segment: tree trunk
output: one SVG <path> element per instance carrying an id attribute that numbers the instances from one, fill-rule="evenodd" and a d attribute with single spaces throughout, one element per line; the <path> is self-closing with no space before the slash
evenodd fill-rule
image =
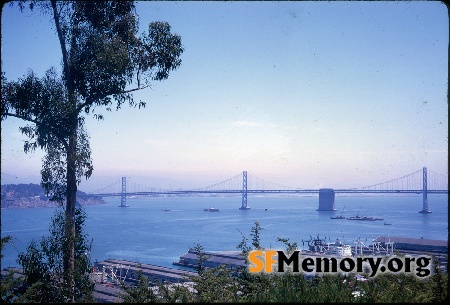
<path id="1" fill-rule="evenodd" d="M 63 246 L 63 263 L 66 280 L 69 287 L 70 294 L 68 300 L 72 302 L 75 302 L 75 281 L 74 277 L 75 265 L 75 214 L 77 186 L 76 175 L 77 171 L 76 167 L 77 151 L 77 131 L 78 125 L 77 102 L 76 95 L 74 91 L 74 81 L 71 72 L 71 67 L 65 41 L 63 36 L 59 18 L 60 18 L 56 5 L 56 1 L 52 0 L 51 3 L 55 25 L 59 40 L 63 59 L 64 72 L 69 101 L 68 102 L 69 120 L 68 124 L 71 131 L 68 141 L 67 161 L 66 180 L 66 208 L 65 212 L 66 218 L 65 234 L 66 240 Z"/>
<path id="2" fill-rule="evenodd" d="M 76 176 L 76 159 L 77 139 L 76 128 L 74 132 L 70 137 L 69 142 L 69 150 L 67 154 L 67 169 L 66 208 L 65 214 L 66 216 L 66 226 L 65 230 L 66 240 L 67 243 L 64 248 L 64 256 L 63 260 L 64 264 L 64 269 L 70 289 L 73 293 L 75 286 L 74 278 L 75 264 L 75 218 L 76 196 L 77 189 Z"/>

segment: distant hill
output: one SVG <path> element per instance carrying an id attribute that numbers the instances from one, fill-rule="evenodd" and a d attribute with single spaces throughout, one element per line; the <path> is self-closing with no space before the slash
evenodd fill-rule
<path id="1" fill-rule="evenodd" d="M 56 207 L 58 204 L 52 201 L 45 195 L 45 191 L 40 184 L 9 184 L 1 185 L 1 208 L 21 208 L 44 207 Z M 105 204 L 106 202 L 100 197 L 86 194 L 85 192 L 77 191 L 77 201 L 80 206 L 88 205 Z"/>

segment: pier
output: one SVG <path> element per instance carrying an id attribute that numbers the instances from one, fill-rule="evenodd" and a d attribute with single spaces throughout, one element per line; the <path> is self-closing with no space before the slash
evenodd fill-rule
<path id="1" fill-rule="evenodd" d="M 147 277 L 150 283 L 160 282 L 166 284 L 176 284 L 188 282 L 191 277 L 198 276 L 196 272 L 164 267 L 150 264 L 144 264 L 123 260 L 108 259 L 101 262 L 96 262 L 94 266 L 94 270 L 91 275 L 91 280 L 95 283 L 94 290 L 94 298 L 97 302 L 108 303 L 113 303 L 122 302 L 122 299 L 117 295 L 125 293 L 120 284 L 122 282 L 127 285 L 134 284 L 138 281 L 140 271 L 142 275 Z M 156 287 L 150 287 L 151 290 Z"/>
<path id="2" fill-rule="evenodd" d="M 197 276 L 196 272 L 147 264 L 141 264 L 141 263 L 124 260 L 107 259 L 107 260 L 100 262 L 96 262 L 94 266 L 94 273 L 97 272 L 98 276 L 94 281 L 105 283 L 109 282 L 114 283 L 120 283 L 121 281 L 128 282 L 136 282 L 139 277 L 139 270 L 145 276 L 147 276 L 150 282 L 158 281 L 162 283 L 168 282 L 171 283 L 178 283 L 187 281 L 191 276 Z"/>
<path id="3" fill-rule="evenodd" d="M 232 270 L 241 267 L 246 267 L 245 258 L 240 251 L 223 251 L 221 252 L 202 252 L 208 259 L 203 263 L 203 267 L 209 268 L 213 268 L 225 265 Z M 178 266 L 182 266 L 191 268 L 195 268 L 199 262 L 198 257 L 199 253 L 193 250 L 189 250 L 189 251 L 182 255 L 178 262 L 173 262 L 174 265 Z"/>

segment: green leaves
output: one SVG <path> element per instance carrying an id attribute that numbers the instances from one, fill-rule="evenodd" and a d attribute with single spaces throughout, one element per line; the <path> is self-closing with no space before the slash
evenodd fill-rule
<path id="1" fill-rule="evenodd" d="M 139 63 L 142 68 L 142 73 L 148 73 L 151 77 L 152 80 L 161 80 L 165 79 L 169 76 L 169 72 L 178 68 L 181 64 L 181 60 L 179 57 L 184 50 L 181 44 L 181 37 L 177 35 L 171 34 L 171 26 L 166 22 L 153 22 L 149 24 L 148 35 L 141 36 L 141 47 L 145 52 Z"/>
<path id="2" fill-rule="evenodd" d="M 86 254 L 89 249 L 83 229 L 86 216 L 85 212 L 79 207 L 76 211 L 75 231 L 76 235 L 74 236 L 76 264 L 73 274 L 75 279 L 75 286 L 71 287 L 67 272 L 63 266 L 63 261 L 64 253 L 69 245 L 65 232 L 68 224 L 63 209 L 58 209 L 52 217 L 52 222 L 49 231 L 51 235 L 42 237 L 39 243 L 32 241 L 28 247 L 26 252 L 19 254 L 18 261 L 21 266 L 26 277 L 26 283 L 29 287 L 24 295 L 21 296 L 21 301 L 26 302 L 44 302 L 48 303 L 57 302 L 67 302 L 73 292 L 75 296 L 75 301 L 92 300 L 93 284 L 90 283 L 89 274 L 91 265 L 89 258 Z"/>
<path id="3" fill-rule="evenodd" d="M 63 83 L 53 67 L 47 71 L 45 76 L 41 78 L 36 77 L 32 70 L 29 70 L 25 77 L 16 81 L 7 83 L 7 90 L 2 91 L 2 118 L 9 116 L 17 117 L 35 124 L 32 126 L 27 126 L 20 128 L 21 132 L 28 137 L 31 141 L 26 143 L 25 148 L 25 153 L 38 147 L 45 149 L 56 142 L 64 142 L 71 130 L 68 124 L 68 117 L 70 114 L 70 109 L 67 104 L 67 94 Z"/>

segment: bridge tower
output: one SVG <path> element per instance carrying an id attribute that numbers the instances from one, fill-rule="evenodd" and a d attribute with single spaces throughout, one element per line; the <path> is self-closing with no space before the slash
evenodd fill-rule
<path id="1" fill-rule="evenodd" d="M 428 210 L 427 191 L 427 168 L 425 167 L 423 167 L 423 209 L 418 213 L 432 213 L 430 212 L 432 211 Z"/>
<path id="2" fill-rule="evenodd" d="M 242 204 L 240 208 L 238 209 L 243 210 L 249 210 L 250 208 L 247 204 L 247 171 L 243 171 L 243 181 L 242 198 Z"/>
<path id="3" fill-rule="evenodd" d="M 122 177 L 122 182 L 121 199 L 121 205 L 118 207 L 128 207 L 130 206 L 126 204 L 126 177 Z"/>

